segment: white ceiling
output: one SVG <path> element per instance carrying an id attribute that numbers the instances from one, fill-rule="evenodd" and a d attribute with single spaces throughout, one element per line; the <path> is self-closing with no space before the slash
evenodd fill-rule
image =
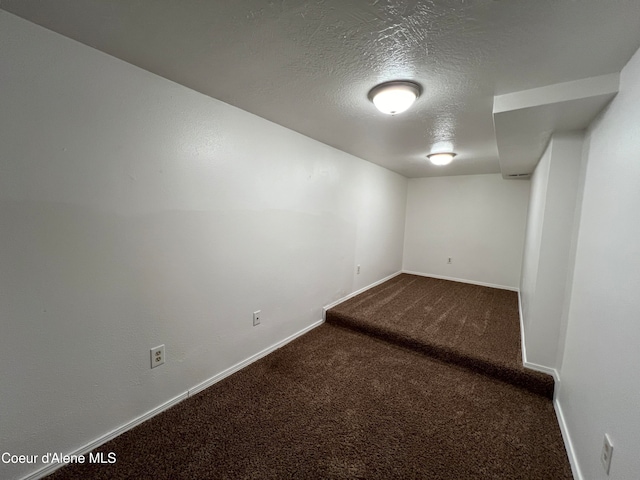
<path id="1" fill-rule="evenodd" d="M 580 79 L 619 72 L 640 44 L 640 0 L 252 0 L 0 0 L 1 8 L 171 80 L 241 108 L 340 149 L 410 177 L 487 173 L 531 171 L 539 155 L 538 151 L 551 131 L 562 126 L 556 119 L 565 111 L 562 97 L 546 104 L 534 123 L 528 114 L 496 117 L 499 139 L 494 128 L 494 97 Z M 407 78 L 419 82 L 425 91 L 411 110 L 394 118 L 378 113 L 367 98 L 368 90 L 380 82 Z M 458 156 L 448 167 L 432 167 L 424 158 L 433 148 L 449 143 Z M 573 124 L 583 128 L 606 101 L 577 107 Z M 523 158 L 510 159 L 518 150 L 527 149 L 537 146 Z"/>

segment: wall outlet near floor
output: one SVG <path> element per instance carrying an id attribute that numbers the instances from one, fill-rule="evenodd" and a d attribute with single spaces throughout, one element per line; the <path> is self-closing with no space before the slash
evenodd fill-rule
<path id="1" fill-rule="evenodd" d="M 360 274 L 360 265 L 357 265 L 356 269 L 356 273 L 359 274 Z"/>
<path id="2" fill-rule="evenodd" d="M 155 347 L 150 350 L 151 358 L 151 368 L 157 367 L 165 363 L 165 344 Z"/>
<path id="3" fill-rule="evenodd" d="M 601 462 L 605 471 L 608 476 L 609 474 L 610 468 L 613 450 L 613 446 L 608 434 L 605 434 L 603 444 L 601 455 Z"/>
<path id="4" fill-rule="evenodd" d="M 261 310 L 256 310 L 258 311 L 253 312 L 253 325 L 256 326 L 260 324 L 261 314 Z"/>
<path id="5" fill-rule="evenodd" d="M 447 264 L 451 264 L 452 262 L 452 258 L 450 257 L 448 257 Z"/>

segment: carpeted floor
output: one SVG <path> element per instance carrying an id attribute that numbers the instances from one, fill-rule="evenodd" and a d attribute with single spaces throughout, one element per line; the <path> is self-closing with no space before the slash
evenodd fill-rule
<path id="1" fill-rule="evenodd" d="M 416 349 L 408 348 L 335 324 L 325 324 L 248 367 L 100 447 L 97 451 L 117 453 L 115 465 L 72 465 L 55 472 L 50 479 L 428 479 L 437 480 L 492 479 L 527 480 L 572 478 L 552 404 L 546 397 L 463 366 L 433 358 Z"/>
<path id="2" fill-rule="evenodd" d="M 454 363 L 551 398 L 553 397 L 554 382 L 551 376 L 526 369 L 522 365 L 521 340 L 517 296 L 516 292 L 407 274 L 402 274 L 349 300 L 329 310 L 326 319 L 328 323 L 338 324 L 423 353 L 450 363 Z"/>

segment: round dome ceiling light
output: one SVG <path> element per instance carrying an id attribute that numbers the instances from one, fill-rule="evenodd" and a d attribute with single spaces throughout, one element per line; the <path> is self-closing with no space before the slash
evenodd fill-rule
<path id="1" fill-rule="evenodd" d="M 401 113 L 409 109 L 421 93 L 421 88 L 419 84 L 409 81 L 390 81 L 378 85 L 371 89 L 368 95 L 369 99 L 374 103 L 378 110 L 385 114 L 394 115 Z"/>
<path id="2" fill-rule="evenodd" d="M 451 163 L 456 154 L 451 152 L 444 152 L 442 153 L 435 153 L 427 155 L 432 164 L 439 166 L 447 165 Z"/>

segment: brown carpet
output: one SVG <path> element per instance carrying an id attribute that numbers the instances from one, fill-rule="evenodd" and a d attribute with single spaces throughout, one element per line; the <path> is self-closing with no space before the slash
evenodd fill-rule
<path id="1" fill-rule="evenodd" d="M 117 463 L 110 465 L 73 464 L 54 473 L 50 479 L 429 479 L 434 480 L 497 479 L 520 480 L 571 479 L 571 473 L 552 404 L 546 397 L 458 365 L 446 363 L 410 349 L 336 325 L 325 324 L 224 380 L 100 447 L 99 452 L 116 452 Z"/>
<path id="2" fill-rule="evenodd" d="M 435 358 L 459 365 L 551 398 L 553 397 L 554 382 L 551 376 L 523 368 L 522 361 L 517 292 L 406 274 L 402 274 L 386 282 L 338 305 L 327 312 L 326 321 L 353 329 L 408 348 L 412 348 Z"/>

